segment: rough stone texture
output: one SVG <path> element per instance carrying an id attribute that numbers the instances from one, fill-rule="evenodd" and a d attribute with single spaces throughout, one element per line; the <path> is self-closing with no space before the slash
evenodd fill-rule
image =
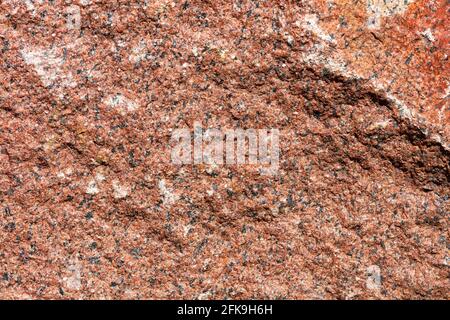
<path id="1" fill-rule="evenodd" d="M 1 0 L 0 13 L 0 298 L 67 299 L 109 299 L 188 298 L 192 299 L 245 298 L 280 299 L 449 298 L 449 144 L 450 132 L 448 40 L 449 8 L 446 0 L 426 1 L 339 0 L 335 1 L 95 1 L 59 1 Z M 280 128 L 280 170 L 276 176 L 262 176 L 254 166 L 176 166 L 170 163 L 170 139 L 173 128 L 192 128 L 193 121 L 201 121 L 204 128 Z M 68 6 L 80 6 L 81 30 L 66 24 Z"/>

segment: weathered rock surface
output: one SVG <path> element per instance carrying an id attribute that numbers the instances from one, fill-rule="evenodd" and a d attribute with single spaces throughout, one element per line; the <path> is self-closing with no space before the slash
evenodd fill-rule
<path id="1" fill-rule="evenodd" d="M 449 298 L 449 186 L 450 132 L 448 42 L 449 8 L 446 1 L 299 1 L 295 5 L 288 1 L 70 1 L 62 2 L 3 0 L 0 9 L 0 299 L 134 298 L 251 298 L 386 299 Z M 280 166 L 277 175 L 265 176 L 254 166 L 173 165 L 170 160 L 171 132 L 178 128 L 191 128 L 196 120 L 206 128 L 276 128 L 280 130 Z"/>

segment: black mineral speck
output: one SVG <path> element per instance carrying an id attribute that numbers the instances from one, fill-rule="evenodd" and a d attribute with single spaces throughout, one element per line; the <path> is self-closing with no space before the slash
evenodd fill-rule
<path id="1" fill-rule="evenodd" d="M 295 202 L 294 202 L 291 194 L 289 194 L 287 198 L 287 203 L 289 207 L 293 207 L 295 206 Z"/>
<path id="2" fill-rule="evenodd" d="M 95 264 L 96 265 L 100 264 L 100 257 L 96 257 L 98 256 L 94 257 L 90 257 L 89 259 L 89 263 L 91 264 Z"/>
<path id="3" fill-rule="evenodd" d="M 134 248 L 131 251 L 131 255 L 132 253 L 133 257 L 137 259 L 140 258 L 141 254 L 141 249 L 139 248 Z"/>
<path id="4" fill-rule="evenodd" d="M 4 228 L 5 228 L 6 231 L 11 232 L 15 230 L 16 226 L 14 222 L 9 222 L 11 223 L 6 224 Z"/>

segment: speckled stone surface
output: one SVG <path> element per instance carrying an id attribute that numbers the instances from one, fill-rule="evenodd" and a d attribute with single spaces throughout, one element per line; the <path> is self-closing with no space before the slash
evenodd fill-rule
<path id="1" fill-rule="evenodd" d="M 85 0 L 75 1 L 1 0 L 0 11 L 0 298 L 7 299 L 370 299 L 449 299 L 449 166 L 450 154 L 449 61 L 449 6 L 445 0 L 425 1 L 338 0 L 334 1 L 107 1 Z M 171 161 L 171 133 L 178 128 L 192 128 L 195 120 L 205 128 L 275 128 L 280 130 L 280 166 L 276 175 L 262 176 L 256 167 L 248 165 L 174 165 Z"/>

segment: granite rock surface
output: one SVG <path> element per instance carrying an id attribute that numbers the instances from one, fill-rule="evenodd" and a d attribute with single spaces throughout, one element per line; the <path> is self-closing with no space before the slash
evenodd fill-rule
<path id="1" fill-rule="evenodd" d="M 223 1 L 175 1 L 87 0 L 59 1 L 1 0 L 0 9 L 0 299 L 14 299 L 449 299 L 450 123 L 449 92 L 449 8 L 447 0 Z M 256 165 L 174 165 L 171 159 L 171 133 L 178 128 L 192 129 L 195 121 L 205 128 L 279 129 L 279 169 L 274 175 L 263 175 Z"/>

